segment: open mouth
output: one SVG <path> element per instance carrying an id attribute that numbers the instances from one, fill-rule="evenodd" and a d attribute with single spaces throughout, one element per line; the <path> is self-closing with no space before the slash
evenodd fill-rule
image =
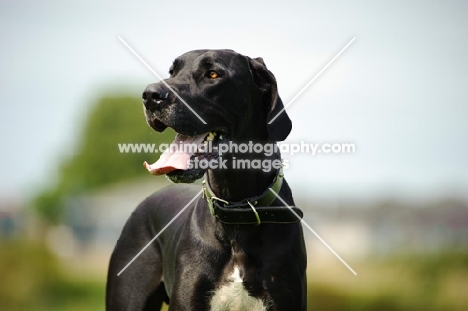
<path id="1" fill-rule="evenodd" d="M 176 173 L 177 170 L 186 171 L 190 169 L 192 163 L 196 160 L 200 161 L 205 160 L 210 161 L 218 158 L 218 148 L 219 142 L 226 138 L 223 130 L 214 130 L 209 132 L 193 136 L 189 136 L 181 134 L 177 134 L 174 140 L 169 147 L 160 157 L 155 163 L 151 164 L 144 162 L 145 167 L 152 175 L 164 175 L 170 173 Z"/>

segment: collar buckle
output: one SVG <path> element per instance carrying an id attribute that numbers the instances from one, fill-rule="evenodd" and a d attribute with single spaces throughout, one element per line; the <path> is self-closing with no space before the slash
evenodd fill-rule
<path id="1" fill-rule="evenodd" d="M 210 212 L 212 216 L 216 216 L 216 211 L 214 207 L 214 201 L 216 200 L 225 204 L 228 205 L 229 203 L 228 201 L 224 200 L 213 195 L 213 193 L 209 190 L 205 179 L 202 183 L 203 190 L 202 194 L 202 198 L 205 198 L 207 201 Z"/>

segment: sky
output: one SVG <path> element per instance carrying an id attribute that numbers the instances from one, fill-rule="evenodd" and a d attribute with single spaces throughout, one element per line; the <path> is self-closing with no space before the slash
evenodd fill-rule
<path id="1" fill-rule="evenodd" d="M 134 1 L 130 3 L 110 1 L 27 1 L 0 1 L 0 197 L 16 196 L 29 197 L 55 180 L 60 161 L 72 152 L 79 131 L 94 100 L 104 92 L 127 93 L 139 98 L 145 86 L 158 80 L 119 40 L 119 35 L 157 72 L 165 78 L 172 60 L 186 51 L 203 48 L 228 48 L 251 57 L 261 56 L 278 81 L 280 95 L 286 104 L 352 39 L 357 38 L 286 110 L 293 122 L 293 130 L 287 142 L 328 143 L 355 143 L 356 154 L 285 155 L 291 164 L 285 175 L 293 188 L 313 196 L 357 196 L 365 197 L 410 196 L 425 198 L 445 196 L 465 197 L 468 189 L 468 57 L 468 3 L 464 1 L 294 1 Z"/>

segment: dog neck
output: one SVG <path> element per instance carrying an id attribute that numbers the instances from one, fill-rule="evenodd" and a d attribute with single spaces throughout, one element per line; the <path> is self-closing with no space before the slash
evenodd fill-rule
<path id="1" fill-rule="evenodd" d="M 227 169 L 220 169 L 208 170 L 206 174 L 206 182 L 209 188 L 217 198 L 230 202 L 239 202 L 249 198 L 258 196 L 265 192 L 277 179 L 279 173 L 279 169 L 270 167 L 266 172 L 261 169 L 239 169 L 235 167 L 233 163 L 239 159 L 235 156 L 230 155 L 222 157 L 229 164 Z M 247 158 L 244 157 L 243 160 L 248 160 L 251 164 L 255 159 L 259 164 L 266 160 L 271 164 L 274 160 L 281 161 L 281 157 L 279 153 L 275 153 L 270 156 L 265 156 L 259 157 L 254 155 Z"/>

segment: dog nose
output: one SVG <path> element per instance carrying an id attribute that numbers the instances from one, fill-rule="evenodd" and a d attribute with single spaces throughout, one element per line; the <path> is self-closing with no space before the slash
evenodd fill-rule
<path id="1" fill-rule="evenodd" d="M 165 90 L 158 84 L 151 84 L 146 87 L 146 88 L 142 95 L 143 102 L 146 108 L 152 110 L 156 108 L 163 101 L 167 99 L 169 95 L 169 92 Z"/>

